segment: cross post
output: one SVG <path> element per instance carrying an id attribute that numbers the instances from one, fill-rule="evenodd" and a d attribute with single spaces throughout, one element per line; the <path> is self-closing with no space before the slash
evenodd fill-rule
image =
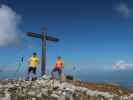
<path id="1" fill-rule="evenodd" d="M 42 32 L 42 34 L 39 34 L 31 32 L 27 32 L 26 36 L 27 34 L 27 36 L 36 38 L 41 39 L 42 45 L 41 43 L 42 47 L 42 52 L 41 65 L 41 75 L 45 75 L 46 73 L 45 74 L 46 70 L 46 41 L 49 40 L 47 41 L 58 42 L 59 40 L 59 39 L 55 37 L 49 36 L 47 36 L 45 32 Z"/>

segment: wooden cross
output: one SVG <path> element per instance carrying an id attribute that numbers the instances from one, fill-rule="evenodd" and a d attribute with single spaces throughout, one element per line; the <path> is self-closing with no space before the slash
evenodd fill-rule
<path id="1" fill-rule="evenodd" d="M 46 67 L 46 40 L 54 42 L 58 42 L 60 40 L 56 38 L 51 36 L 47 36 L 46 33 L 47 32 L 42 32 L 42 34 L 39 34 L 31 32 L 27 32 L 27 36 L 33 37 L 36 38 L 41 39 L 42 43 L 42 54 L 41 67 L 41 75 L 45 75 Z"/>

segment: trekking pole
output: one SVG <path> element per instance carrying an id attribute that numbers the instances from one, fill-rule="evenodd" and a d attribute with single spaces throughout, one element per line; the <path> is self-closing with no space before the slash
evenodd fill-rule
<path id="1" fill-rule="evenodd" d="M 16 70 L 15 75 L 16 79 L 18 79 L 18 73 L 20 69 L 21 65 L 23 61 L 23 57 L 22 56 L 21 60 L 20 60 Z"/>

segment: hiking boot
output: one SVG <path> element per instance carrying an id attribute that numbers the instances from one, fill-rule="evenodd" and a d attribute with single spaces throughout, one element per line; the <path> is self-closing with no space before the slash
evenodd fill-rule
<path id="1" fill-rule="evenodd" d="M 56 78 L 52 76 L 50 79 L 50 80 L 54 80 Z"/>
<path id="2" fill-rule="evenodd" d="M 26 81 L 29 81 L 29 77 L 28 78 L 27 76 Z"/>
<path id="3" fill-rule="evenodd" d="M 33 81 L 37 80 L 37 78 L 35 77 L 33 77 L 32 80 Z"/>

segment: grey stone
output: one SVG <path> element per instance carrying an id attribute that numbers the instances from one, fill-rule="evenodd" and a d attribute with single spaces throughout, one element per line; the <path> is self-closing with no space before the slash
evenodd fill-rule
<path id="1" fill-rule="evenodd" d="M 15 98 L 12 100 L 25 100 L 24 98 L 26 98 L 26 100 L 39 100 L 43 100 L 43 98 L 46 98 L 46 100 L 132 100 L 133 96 L 133 94 L 131 94 L 128 96 L 121 96 L 121 97 L 116 94 L 111 94 L 108 92 L 101 92 L 97 90 L 92 90 L 87 88 L 75 86 L 73 84 L 66 82 L 60 83 L 60 81 L 56 80 L 50 80 L 48 76 L 44 76 L 35 81 L 31 81 L 19 80 L 18 81 L 14 80 L 10 81 L 11 80 L 6 80 L 2 83 L 0 83 L 0 100 L 10 100 L 11 98 Z"/>
<path id="2" fill-rule="evenodd" d="M 33 91 L 29 91 L 27 94 L 31 96 L 35 96 L 36 93 Z"/>
<path id="3" fill-rule="evenodd" d="M 55 94 L 51 94 L 51 97 L 57 98 L 58 100 L 59 96 Z"/>

